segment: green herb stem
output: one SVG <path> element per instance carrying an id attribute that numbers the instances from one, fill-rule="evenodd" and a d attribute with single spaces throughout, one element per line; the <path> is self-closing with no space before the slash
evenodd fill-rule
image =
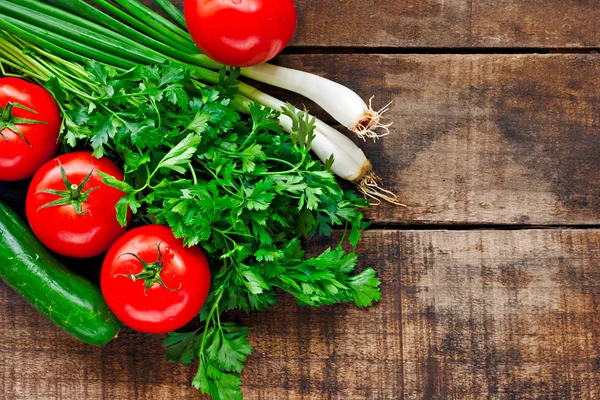
<path id="1" fill-rule="evenodd" d="M 6 54 L 13 55 L 13 60 L 17 60 L 29 66 L 29 70 L 32 75 L 44 82 L 54 76 L 60 77 L 63 86 L 80 96 L 91 100 L 95 98 L 86 93 L 86 89 L 93 89 L 98 90 L 97 86 L 92 83 L 82 67 L 76 64 L 70 63 L 42 50 L 39 47 L 25 43 L 23 40 L 13 35 L 0 31 L 0 39 L 4 36 L 4 40 L 0 41 L 0 48 L 4 49 Z M 34 52 L 44 56 L 49 59 L 46 60 L 41 57 L 33 57 L 28 53 Z M 23 52 L 17 47 L 17 43 L 23 45 L 29 51 Z"/>
<path id="2" fill-rule="evenodd" d="M 136 47 L 131 46 L 131 43 L 126 43 L 109 36 L 102 35 L 97 32 L 82 27 L 56 18 L 34 10 L 28 9 L 17 4 L 6 4 L 0 0 L 0 12 L 18 18 L 24 26 L 31 30 L 37 29 L 37 32 L 44 32 L 40 29 L 47 29 L 49 34 L 51 31 L 54 35 L 47 35 L 48 39 L 61 37 L 60 38 L 68 41 L 72 40 L 80 46 L 71 50 L 81 49 L 77 52 L 86 52 L 87 48 L 92 48 L 111 56 L 115 60 L 126 59 L 136 63 L 151 64 L 156 64 L 164 62 L 165 58 L 155 53 L 143 49 L 138 51 L 139 45 Z M 88 53 L 84 55 L 94 54 L 94 58 L 98 57 L 98 53 Z M 118 66 L 124 66 L 124 64 L 114 64 Z M 54 42 L 58 44 L 62 42 Z"/>
<path id="3" fill-rule="evenodd" d="M 60 79 L 64 88 L 69 90 L 79 96 L 88 100 L 93 100 L 96 98 L 91 96 L 78 84 L 72 80 L 72 75 L 58 67 L 52 65 L 48 62 L 44 60 L 38 59 L 37 62 L 38 62 L 51 72 L 50 76 L 54 76 Z"/>
<path id="4" fill-rule="evenodd" d="M 0 55 L 0 69 L 3 77 L 4 76 L 22 77 L 23 74 L 28 75 L 35 79 L 39 81 L 43 81 L 43 79 L 35 72 L 29 69 L 21 63 L 15 62 L 4 57 Z M 21 74 L 16 74 L 10 73 L 5 70 L 5 65 L 22 72 Z"/>
<path id="5" fill-rule="evenodd" d="M 182 28 L 187 30 L 185 18 L 182 12 L 169 0 L 153 0 L 156 5 Z"/>
<path id="6" fill-rule="evenodd" d="M 11 41 L 12 38 L 4 32 L 0 31 L 0 46 L 1 51 L 0 64 L 5 64 L 26 74 L 38 81 L 42 85 L 46 83 L 54 74 L 52 67 L 43 60 L 34 58 L 20 52 Z M 63 84 L 66 88 L 83 97 L 89 97 L 86 93 L 78 88 L 77 85 L 72 84 L 65 74 L 61 74 L 64 80 Z M 62 115 L 65 115 L 65 110 L 62 104 L 58 103 Z"/>
<path id="7" fill-rule="evenodd" d="M 144 46 L 145 49 L 151 49 L 160 54 L 182 61 L 201 66 L 213 68 L 219 68 L 220 64 L 214 62 L 204 55 L 198 53 L 197 49 L 186 47 L 177 46 L 169 41 L 163 42 L 147 35 L 114 18 L 110 15 L 86 3 L 82 0 L 53 0 L 56 4 L 64 9 L 77 14 L 76 19 L 69 22 L 77 23 L 82 26 L 86 26 L 90 23 L 98 28 L 96 31 L 100 34 L 105 34 L 118 40 L 126 41 L 133 46 Z M 46 6 L 48 14 L 58 13 L 57 18 L 62 19 L 62 15 L 66 12 L 58 7 Z"/>
<path id="8" fill-rule="evenodd" d="M 188 51 L 197 51 L 192 43 L 176 35 L 169 35 L 169 33 L 165 34 L 160 28 L 158 30 L 148 24 L 143 20 L 139 20 L 139 15 L 133 16 L 105 0 L 89 0 L 94 4 L 102 8 L 112 15 L 149 36 L 163 43 L 168 43 L 175 44 L 182 49 L 188 49 Z"/>
<path id="9" fill-rule="evenodd" d="M 0 43 L 0 48 L 4 49 L 4 54 L 7 56 L 12 57 L 13 62 L 17 62 L 27 67 L 31 71 L 35 71 L 36 78 L 43 79 L 49 79 L 52 75 L 52 73 L 41 65 L 35 60 L 30 57 L 23 55 L 18 48 L 16 48 L 13 44 L 6 40 L 2 40 Z"/>
<path id="10" fill-rule="evenodd" d="M 213 293 L 214 300 L 211 308 L 206 319 L 206 323 L 200 352 L 202 354 L 205 347 L 206 335 L 211 324 L 215 317 L 215 313 L 217 316 L 221 313 L 216 311 L 220 310 L 219 309 L 219 304 L 222 298 L 225 291 L 227 280 L 229 280 L 230 272 L 226 272 L 224 279 Z M 229 265 L 228 260 L 225 259 L 223 269 L 229 269 Z M 221 329 L 220 324 L 215 324 L 219 330 Z M 229 246 L 227 246 L 227 250 L 229 250 Z"/>
<path id="11" fill-rule="evenodd" d="M 145 23 L 151 28 L 153 28 L 168 37 L 174 39 L 175 34 L 178 42 L 181 38 L 188 46 L 192 45 L 195 50 L 195 46 L 188 32 L 182 29 L 151 9 L 136 0 L 112 0 L 115 2 Z"/>
<path id="12" fill-rule="evenodd" d="M 31 50 L 43 56 L 57 65 L 64 67 L 71 72 L 71 76 L 85 85 L 97 88 L 97 85 L 91 82 L 89 73 L 79 64 L 72 62 L 46 51 L 40 47 L 28 42 L 20 37 L 10 33 L 4 32 L 10 42 L 15 46 L 19 45 L 21 49 L 26 49 L 24 52 Z"/>

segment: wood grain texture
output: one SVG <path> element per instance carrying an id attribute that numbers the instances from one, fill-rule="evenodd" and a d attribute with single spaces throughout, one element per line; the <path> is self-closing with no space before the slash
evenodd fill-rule
<path id="1" fill-rule="evenodd" d="M 600 55 L 290 55 L 279 57 L 280 64 L 310 71 L 338 81 L 354 89 L 365 99 L 375 95 L 374 106 L 380 107 L 393 100 L 388 117 L 393 123 L 392 134 L 375 143 L 360 143 L 388 188 L 397 193 L 408 208 L 404 209 L 385 204 L 368 212 L 373 221 L 386 224 L 513 224 L 517 225 L 598 224 L 600 220 L 600 74 Z M 323 118 L 332 120 L 301 98 L 278 92 L 298 105 L 306 104 Z"/>
<path id="2" fill-rule="evenodd" d="M 597 399 L 600 395 L 600 230 L 548 230 L 414 231 L 369 231 L 358 248 L 361 265 L 375 266 L 383 280 L 381 304 L 367 310 L 342 305 L 318 309 L 298 308 L 287 295 L 276 308 L 240 318 L 250 329 L 254 352 L 243 375 L 245 398 L 250 400 L 365 399 Z M 0 399 L 50 399 L 73 398 L 100 399 L 168 399 L 200 398 L 188 385 L 194 370 L 162 361 L 161 336 L 142 335 L 125 329 L 117 340 L 102 349 L 95 349 L 79 344 L 45 321 L 3 284 L 0 288 Z M 312 244 L 314 251 L 331 243 L 323 241 Z"/>
<path id="3" fill-rule="evenodd" d="M 596 0 L 414 0 L 394 1 L 386 0 L 295 0 L 300 22 L 291 47 L 344 47 L 461 48 L 542 47 L 557 48 L 600 47 L 600 33 L 597 22 L 600 18 L 600 10 Z M 174 0 L 175 4 L 183 8 L 183 0 Z M 143 0 L 148 4 L 152 4 L 152 0 Z"/>
<path id="4" fill-rule="evenodd" d="M 541 230 L 537 231 L 486 231 L 400 234 L 400 244 L 405 261 L 401 271 L 403 323 L 405 399 L 457 398 L 463 399 L 597 399 L 600 395 L 600 231 Z"/>
<path id="5" fill-rule="evenodd" d="M 163 337 L 139 334 L 126 329 L 121 330 L 118 338 L 107 346 L 100 348 L 85 345 L 72 338 L 45 319 L 4 284 L 0 282 L 0 378 L 0 398 L 8 400 L 25 399 L 29 400 L 48 399 L 107 399 L 114 400 L 149 399 L 184 399 L 197 397 L 197 392 L 190 385 L 193 374 L 192 369 L 166 362 L 161 355 L 161 342 Z"/>

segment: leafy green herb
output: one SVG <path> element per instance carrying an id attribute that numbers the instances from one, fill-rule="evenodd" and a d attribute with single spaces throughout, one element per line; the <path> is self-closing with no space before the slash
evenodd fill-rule
<path id="1" fill-rule="evenodd" d="M 181 64 L 169 63 L 157 66 L 140 66 L 125 72 L 91 62 L 86 68 L 91 93 L 83 97 L 62 86 L 59 78 L 50 81 L 47 89 L 64 99 L 64 139 L 68 147 L 84 144 L 91 147 L 97 157 L 107 156 L 121 163 L 125 172 L 124 182 L 103 175 L 104 182 L 127 193 L 117 204 L 117 217 L 123 224 L 129 209 L 140 221 L 167 224 L 188 246 L 201 245 L 214 267 L 212 289 L 200 316 L 203 326 L 196 332 L 171 334 L 165 342 L 167 358 L 187 364 L 198 358 L 200 367 L 192 385 L 216 399 L 241 399 L 240 373 L 251 350 L 247 328 L 219 320 L 222 313 L 234 309 L 247 311 L 263 309 L 276 303 L 276 288 L 291 293 L 300 305 L 315 306 L 352 301 L 359 306 L 369 306 L 380 298 L 378 280 L 370 267 L 355 275 L 357 256 L 342 249 L 341 245 L 312 258 L 306 258 L 300 239 L 319 234 L 329 236 L 336 227 L 349 229 L 349 242 L 355 247 L 360 238 L 360 230 L 366 227 L 360 209 L 368 205 L 353 193 L 342 190 L 327 166 L 313 160 L 309 151 L 314 135 L 314 119 L 288 105 L 284 111 L 293 121 L 294 135 L 286 135 L 279 126 L 276 113 L 257 104 L 251 105 L 249 118 L 241 116 L 231 105 L 238 70 L 220 72 L 221 84 L 211 87 L 197 83 L 190 72 Z"/>

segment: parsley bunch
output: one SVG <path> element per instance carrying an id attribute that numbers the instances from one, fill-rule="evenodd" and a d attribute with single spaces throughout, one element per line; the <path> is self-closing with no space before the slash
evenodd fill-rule
<path id="1" fill-rule="evenodd" d="M 368 306 L 380 298 L 379 281 L 370 267 L 355 275 L 357 256 L 342 249 L 341 245 L 312 258 L 306 258 L 301 239 L 318 235 L 329 236 L 336 227 L 345 228 L 350 245 L 356 245 L 366 225 L 359 210 L 368 204 L 352 192 L 343 190 L 326 165 L 313 160 L 309 151 L 314 129 L 315 120 L 289 106 L 283 110 L 294 122 L 294 135 L 287 135 L 279 126 L 276 112 L 256 104 L 250 105 L 250 116 L 241 115 L 235 102 L 237 71 L 221 71 L 219 85 L 210 86 L 200 83 L 188 68 L 177 63 L 138 67 L 123 71 L 93 61 L 83 65 L 44 59 L 45 70 L 28 69 L 27 73 L 47 81 L 47 87 L 59 101 L 63 116 L 63 140 L 66 152 L 77 147 L 91 148 L 97 157 L 108 157 L 122 165 L 125 175 L 124 182 L 105 175 L 104 182 L 127 193 L 117 204 L 117 217 L 123 225 L 129 208 L 138 222 L 166 224 L 189 246 L 200 245 L 207 255 L 213 269 L 213 280 L 210 294 L 200 315 L 202 328 L 190 333 L 172 333 L 165 342 L 167 358 L 187 365 L 198 358 L 200 367 L 192 385 L 216 399 L 242 399 L 240 374 L 251 347 L 247 340 L 248 329 L 231 322 L 221 322 L 221 313 L 231 310 L 260 310 L 276 303 L 278 289 L 292 294 L 300 305 L 315 306 L 353 301 L 357 306 Z M 32 50 L 22 57 L 43 58 Z"/>

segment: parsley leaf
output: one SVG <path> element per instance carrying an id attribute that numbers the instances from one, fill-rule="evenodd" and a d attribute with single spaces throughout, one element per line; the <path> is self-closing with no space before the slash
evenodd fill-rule
<path id="1" fill-rule="evenodd" d="M 167 153 L 159 163 L 157 168 L 168 168 L 180 174 L 184 174 L 187 170 L 182 166 L 189 166 L 190 160 L 197 150 L 196 146 L 200 143 L 201 139 L 198 135 L 190 134 Z"/>

